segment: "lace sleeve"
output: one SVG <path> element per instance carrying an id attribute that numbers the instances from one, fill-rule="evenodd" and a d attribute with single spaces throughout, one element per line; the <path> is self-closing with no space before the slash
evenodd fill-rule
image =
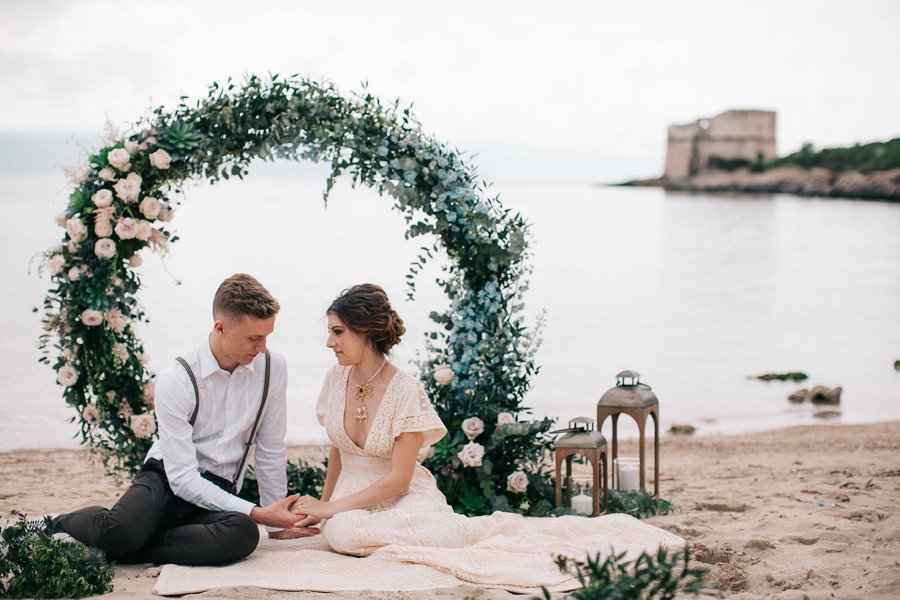
<path id="1" fill-rule="evenodd" d="M 396 417 L 394 421 L 392 434 L 394 438 L 405 432 L 419 432 L 424 433 L 422 447 L 427 448 L 441 439 L 447 432 L 446 428 L 440 419 L 430 402 L 421 383 L 417 381 L 405 390 L 400 402 L 400 406 Z"/>

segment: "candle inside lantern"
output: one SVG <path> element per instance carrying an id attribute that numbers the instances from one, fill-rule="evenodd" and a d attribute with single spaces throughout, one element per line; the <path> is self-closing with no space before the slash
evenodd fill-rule
<path id="1" fill-rule="evenodd" d="M 589 515 L 593 515 L 593 497 L 582 492 L 577 495 L 572 497 L 571 502 L 571 506 L 574 511 L 581 514 Z"/>
<path id="2" fill-rule="evenodd" d="M 639 459 L 635 457 L 621 457 L 614 460 L 616 471 L 617 469 L 618 489 L 625 491 L 635 491 L 639 489 Z"/>

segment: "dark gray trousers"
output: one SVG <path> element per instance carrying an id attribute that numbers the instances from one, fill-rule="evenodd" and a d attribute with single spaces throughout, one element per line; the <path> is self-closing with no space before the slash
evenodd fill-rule
<path id="1" fill-rule="evenodd" d="M 111 509 L 93 506 L 60 516 L 55 522 L 55 530 L 65 532 L 87 545 L 105 550 L 109 561 L 124 564 L 144 563 L 192 565 L 212 565 L 240 559 L 250 554 L 258 545 L 259 537 L 257 525 L 249 516 L 238 512 L 215 512 L 198 507 L 174 495 L 168 483 L 162 462 L 151 458 L 145 464 L 131 486 Z"/>

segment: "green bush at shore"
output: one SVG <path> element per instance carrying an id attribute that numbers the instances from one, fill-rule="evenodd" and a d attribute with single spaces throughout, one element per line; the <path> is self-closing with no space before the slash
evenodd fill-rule
<path id="1" fill-rule="evenodd" d="M 809 376 L 802 372 L 787 372 L 785 373 L 767 373 L 755 376 L 755 378 L 764 381 L 770 381 L 774 380 L 783 381 L 793 381 L 797 382 L 807 380 Z"/>
<path id="2" fill-rule="evenodd" d="M 766 169 L 785 166 L 794 166 L 809 170 L 817 167 L 839 172 L 853 170 L 865 173 L 900 168 L 900 137 L 884 142 L 877 142 L 840 148 L 826 148 L 816 151 L 810 143 L 804 144 L 800 151 L 785 156 L 765 164 Z"/>

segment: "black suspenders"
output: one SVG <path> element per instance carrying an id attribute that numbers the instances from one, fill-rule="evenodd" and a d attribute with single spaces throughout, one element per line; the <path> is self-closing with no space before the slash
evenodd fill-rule
<path id="1" fill-rule="evenodd" d="M 234 489 L 236 487 L 239 476 L 243 469 L 249 454 L 250 447 L 254 443 L 257 430 L 259 423 L 268 395 L 271 367 L 270 353 L 266 349 L 265 356 L 265 365 L 264 384 L 262 396 L 257 414 L 251 430 L 250 436 L 245 446 L 243 455 L 231 482 Z M 195 398 L 195 405 L 189 420 L 190 426 L 194 425 L 198 414 L 200 401 L 199 389 L 195 375 L 185 359 L 178 357 L 176 359 L 185 369 L 191 381 L 194 390 Z"/>

